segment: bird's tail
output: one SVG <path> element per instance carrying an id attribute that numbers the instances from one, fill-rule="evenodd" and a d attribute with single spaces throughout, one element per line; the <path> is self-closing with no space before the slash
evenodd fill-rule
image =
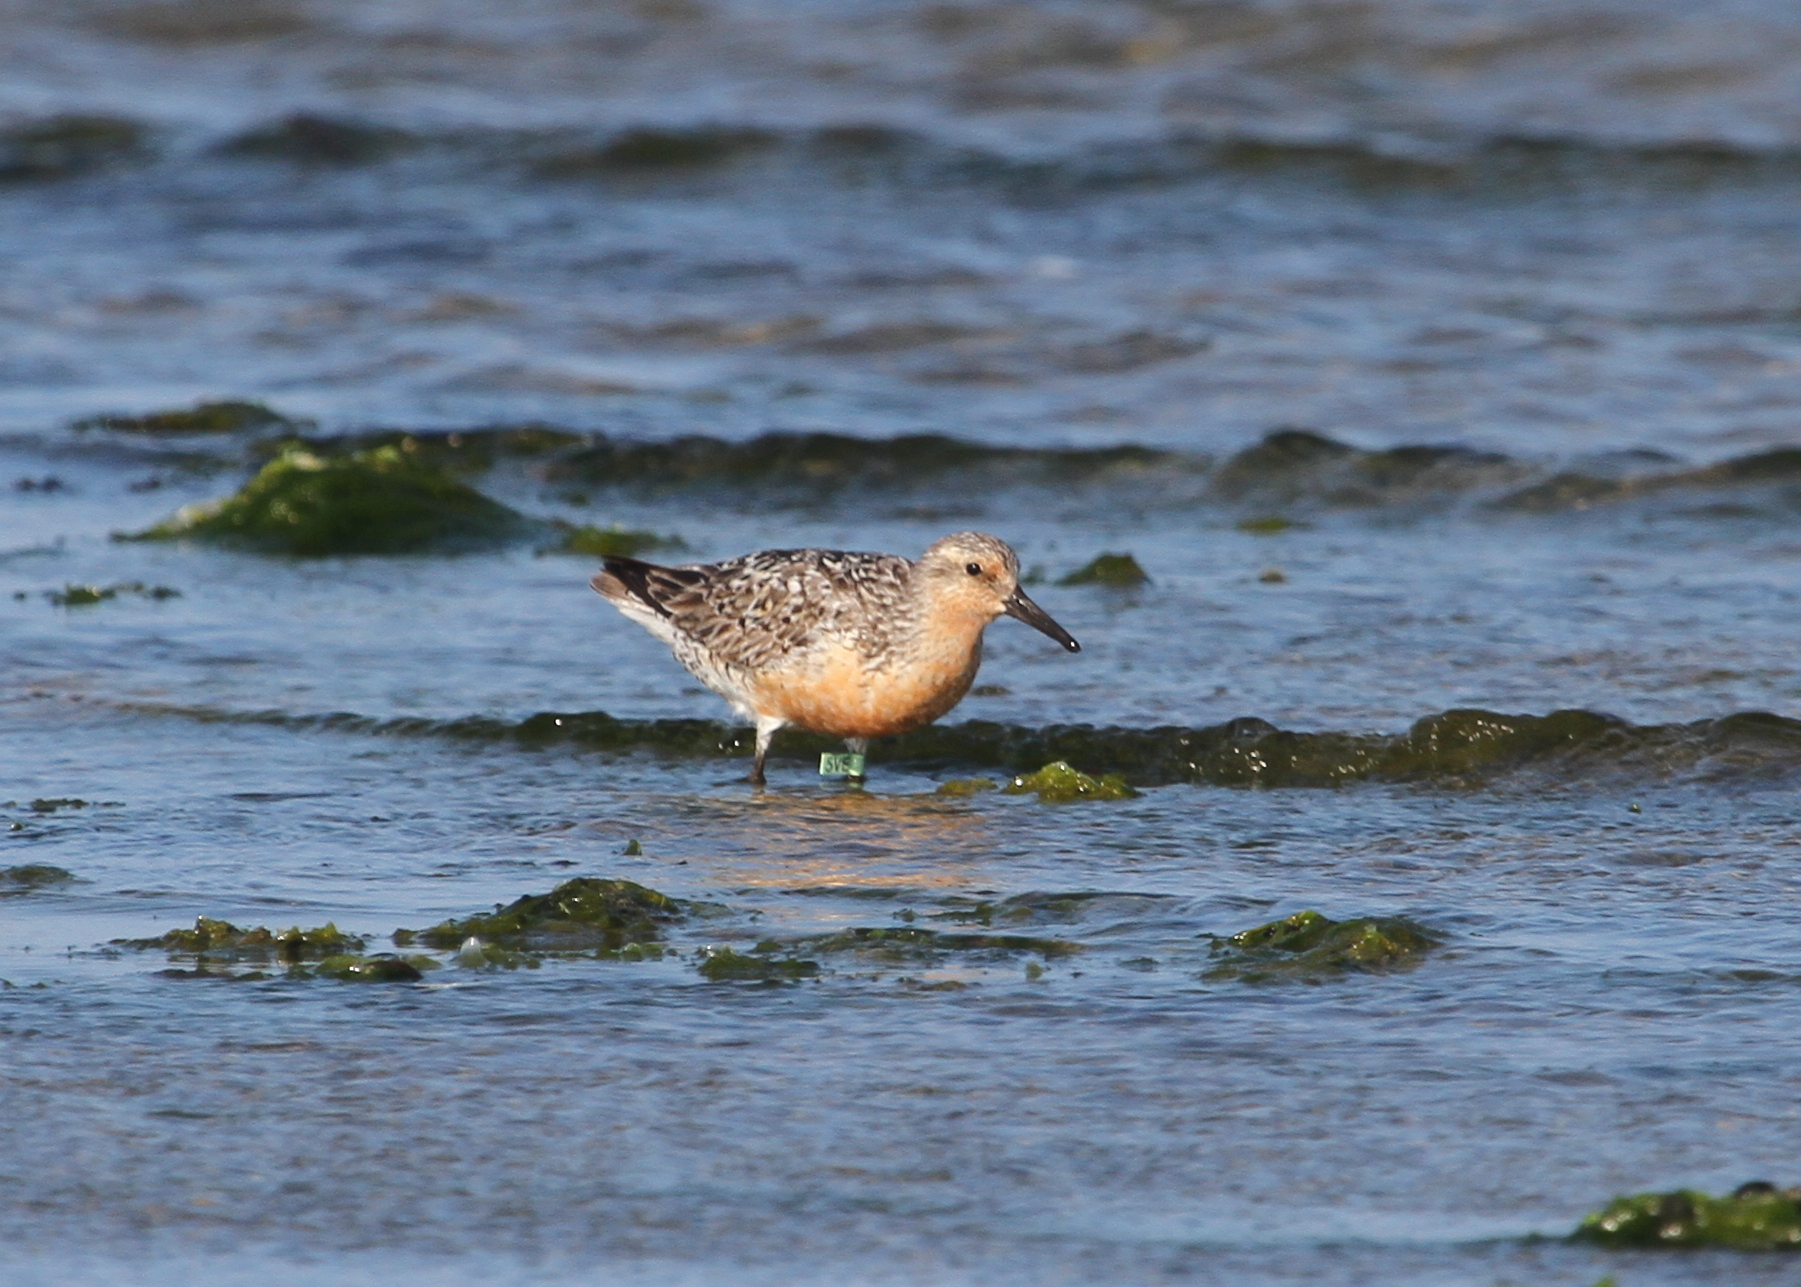
<path id="1" fill-rule="evenodd" d="M 665 618 L 670 615 L 668 608 L 662 603 L 652 587 L 651 578 L 653 574 L 663 570 L 655 565 L 622 556 L 610 556 L 603 559 L 603 570 L 591 579 L 590 586 L 610 602 L 623 606 L 628 603 L 646 606 Z"/>
<path id="2" fill-rule="evenodd" d="M 647 608 L 664 619 L 672 616 L 668 603 L 704 580 L 704 572 L 694 568 L 672 568 L 621 556 L 610 556 L 603 559 L 603 570 L 592 578 L 590 584 L 594 590 L 623 610 L 635 606 Z"/>

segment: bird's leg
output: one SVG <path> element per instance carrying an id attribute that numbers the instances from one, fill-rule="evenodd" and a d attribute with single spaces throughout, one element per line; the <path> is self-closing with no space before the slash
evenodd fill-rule
<path id="1" fill-rule="evenodd" d="M 845 739 L 846 748 L 850 753 L 860 756 L 866 755 L 870 739 L 853 737 Z M 862 784 L 865 780 L 865 775 L 854 775 L 847 777 L 847 783 Z"/>
<path id="2" fill-rule="evenodd" d="M 756 725 L 756 745 L 752 770 L 748 780 L 753 784 L 761 786 L 765 783 L 765 762 L 774 733 L 784 725 L 784 721 L 759 718 Z"/>

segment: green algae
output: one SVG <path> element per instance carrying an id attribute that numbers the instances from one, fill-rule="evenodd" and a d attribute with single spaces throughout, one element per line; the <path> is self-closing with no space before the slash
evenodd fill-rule
<path id="1" fill-rule="evenodd" d="M 1503 511 L 1542 513 L 1584 509 L 1675 492 L 1738 489 L 1791 483 L 1801 475 L 1801 447 L 1783 447 L 1723 460 L 1703 467 L 1615 477 L 1601 477 L 1565 471 L 1494 500 L 1489 507 Z M 1728 508 L 1726 514 L 1750 512 L 1742 509 Z"/>
<path id="2" fill-rule="evenodd" d="M 1033 891 L 992 902 L 984 900 L 950 907 L 946 910 L 930 913 L 930 919 L 991 926 L 997 923 L 1018 925 L 1045 921 L 1070 922 L 1082 919 L 1098 901 L 1106 900 L 1117 907 L 1122 899 L 1141 906 L 1165 900 L 1169 895 L 1105 891 L 1082 891 L 1062 893 Z"/>
<path id="3" fill-rule="evenodd" d="M 952 954 L 970 954 L 990 958 L 998 958 L 1029 952 L 1048 959 L 1071 955 L 1082 950 L 1079 944 L 1065 940 L 1030 935 L 943 932 L 909 926 L 890 927 L 856 927 L 779 945 L 789 950 L 822 955 L 853 954 L 862 959 L 888 964 L 937 963 Z"/>
<path id="4" fill-rule="evenodd" d="M 0 132 L 0 183 L 40 182 L 67 178 L 121 162 L 143 158 L 149 153 L 149 132 L 135 122 L 115 117 L 87 114 L 65 114 L 19 125 Z"/>
<path id="5" fill-rule="evenodd" d="M 297 113 L 237 135 L 218 147 L 221 155 L 284 161 L 305 165 L 326 166 L 358 166 L 383 160 L 402 150 L 417 145 L 420 140 L 402 130 L 306 113 Z"/>
<path id="6" fill-rule="evenodd" d="M 631 962 L 654 961 L 663 959 L 670 950 L 659 942 L 629 942 L 618 949 L 597 949 L 593 955 L 597 959 Z M 697 904 L 689 903 L 689 912 L 698 914 L 699 909 L 704 908 L 710 910 L 717 906 L 712 904 Z"/>
<path id="7" fill-rule="evenodd" d="M 1057 584 L 1064 586 L 1098 585 L 1115 588 L 1132 588 L 1150 583 L 1149 577 L 1131 554 L 1102 553 L 1085 565 L 1060 579 Z"/>
<path id="8" fill-rule="evenodd" d="M 282 415 L 261 403 L 237 400 L 201 402 L 190 408 L 169 410 L 136 416 L 116 415 L 97 416 L 75 422 L 73 427 L 79 430 L 101 429 L 113 432 L 155 436 L 220 435 L 267 431 L 295 431 L 310 423 Z"/>
<path id="9" fill-rule="evenodd" d="M 461 968 L 492 971 L 542 968 L 542 958 L 536 954 L 493 944 L 486 944 L 474 936 L 463 941 L 456 954 L 456 962 Z"/>
<path id="10" fill-rule="evenodd" d="M 393 939 L 402 947 L 415 941 L 434 948 L 458 949 L 471 937 L 479 939 L 485 952 L 490 944 L 514 950 L 568 953 L 600 950 L 617 952 L 628 945 L 658 942 L 665 926 L 685 918 L 683 906 L 665 894 L 626 880 L 578 877 L 558 885 L 549 894 L 524 896 L 492 913 L 450 920 L 421 931 L 398 930 Z"/>
<path id="11" fill-rule="evenodd" d="M 172 958 L 193 960 L 193 970 L 171 969 L 160 972 L 163 977 L 251 982 L 277 977 L 264 968 L 237 969 L 241 964 L 256 967 L 283 966 L 281 977 L 292 979 L 325 978 L 356 982 L 418 981 L 425 971 L 439 968 L 439 962 L 424 956 L 400 956 L 390 953 L 364 954 L 366 939 L 340 930 L 332 923 L 310 929 L 276 930 L 261 926 L 243 929 L 228 922 L 200 916 L 192 928 L 175 929 L 153 938 L 112 940 L 115 946 L 168 952 Z"/>
<path id="12" fill-rule="evenodd" d="M 1201 976 L 1209 981 L 1234 979 L 1248 982 L 1313 981 L 1355 972 L 1384 972 L 1411 967 L 1425 953 L 1439 945 L 1439 937 L 1403 918 L 1369 918 L 1339 922 L 1309 910 L 1223 938 L 1214 937 L 1211 951 L 1217 962 Z"/>
<path id="13" fill-rule="evenodd" d="M 222 966 L 212 957 L 198 957 L 193 969 L 170 968 L 157 972 L 159 977 L 181 980 L 209 980 L 227 982 L 259 982 L 277 978 L 296 980 L 322 978 L 348 982 L 418 982 L 426 972 L 441 967 L 438 962 L 426 956 L 401 957 L 393 954 L 381 953 L 370 956 L 340 954 L 327 957 L 312 965 L 291 962 L 279 975 L 263 969 L 242 970 Z"/>
<path id="14" fill-rule="evenodd" d="M 1292 520 L 1280 515 L 1268 515 L 1241 520 L 1236 525 L 1237 530 L 1254 535 L 1274 535 L 1295 529 L 1300 525 Z"/>
<path id="15" fill-rule="evenodd" d="M 1730 1196 L 1717 1198 L 1693 1189 L 1623 1196 L 1584 1218 L 1571 1237 L 1613 1248 L 1690 1248 L 1715 1247 L 1752 1251 L 1786 1249 L 1801 1246 L 1801 1188 L 1781 1190 L 1763 1181 L 1744 1184 Z"/>
<path id="16" fill-rule="evenodd" d="M 348 456 L 389 447 L 400 451 L 414 461 L 468 475 L 483 473 L 506 461 L 539 461 L 560 456 L 591 443 L 592 437 L 541 424 L 529 423 L 523 425 L 440 431 L 384 430 L 330 437 L 300 437 L 293 442 L 321 457 Z M 292 441 L 265 443 L 263 449 L 271 454 L 292 447 Z"/>
<path id="17" fill-rule="evenodd" d="M 1361 507 L 1413 500 L 1517 480 L 1524 467 L 1504 456 L 1457 446 L 1413 445 L 1368 452 L 1304 428 L 1277 429 L 1224 463 L 1214 474 L 1208 487 L 1215 497 L 1232 501 L 1260 501 L 1271 505 L 1311 498 L 1332 505 Z"/>
<path id="18" fill-rule="evenodd" d="M 727 440 L 699 434 L 649 442 L 529 424 L 444 431 L 387 430 L 331 437 L 303 436 L 301 444 L 318 456 L 334 456 L 394 445 L 421 459 L 468 473 L 485 471 L 506 458 L 538 461 L 537 474 L 574 503 L 588 504 L 595 489 L 618 489 L 637 497 L 695 491 L 728 495 L 744 503 L 813 505 L 845 493 L 939 491 L 949 484 L 978 493 L 1025 487 L 1065 489 L 1083 485 L 1129 485 L 1140 498 L 1153 487 L 1188 500 L 1194 497 L 1209 462 L 1203 457 L 1134 445 L 1099 448 L 1048 448 L 1001 446 L 928 433 L 878 439 L 831 433 L 769 433 L 750 440 Z"/>
<path id="19" fill-rule="evenodd" d="M 743 442 L 696 435 L 656 442 L 610 439 L 602 435 L 550 464 L 546 474 L 553 481 L 574 482 L 654 493 L 693 489 L 749 491 L 769 500 L 815 501 L 848 490 L 906 490 L 958 476 L 979 487 L 1058 486 L 1118 479 L 1142 484 L 1147 475 L 1161 472 L 1181 477 L 1197 475 L 1204 463 L 1190 456 L 1137 446 L 1084 449 L 1001 447 L 928 433 L 875 440 L 833 433 L 771 433 Z"/>
<path id="20" fill-rule="evenodd" d="M 1625 480 L 1606 479 L 1565 472 L 1507 495 L 1494 502 L 1491 508 L 1531 513 L 1538 513 L 1585 509 L 1593 505 L 1612 502 L 1631 494 L 1632 486 Z"/>
<path id="21" fill-rule="evenodd" d="M 367 956 L 343 954 L 326 957 L 310 970 L 310 976 L 357 982 L 413 982 L 422 980 L 425 971 L 439 968 L 439 963 L 426 956 L 405 957 L 384 953 Z"/>
<path id="22" fill-rule="evenodd" d="M 92 807 L 92 802 L 78 798 L 35 798 L 27 805 L 33 813 L 48 814 L 68 810 L 77 810 Z"/>
<path id="23" fill-rule="evenodd" d="M 1662 776 L 1720 762 L 1745 770 L 1801 769 L 1801 721 L 1764 712 L 1749 712 L 1684 724 L 1634 725 L 1605 714 L 1574 709 L 1533 716 L 1462 708 L 1425 717 L 1402 735 L 1289 731 L 1252 717 L 1204 727 L 1170 725 L 1145 728 L 1081 725 L 1024 726 L 981 720 L 932 726 L 872 744 L 870 763 L 909 763 L 934 772 L 953 766 L 1016 773 L 1062 759 L 1145 786 L 1184 782 L 1244 788 L 1334 787 L 1361 781 L 1419 783 L 1466 789 L 1516 771 L 1553 772 L 1563 778 L 1623 773 Z M 382 720 L 353 714 L 300 715 L 141 703 L 131 709 L 207 722 L 399 737 L 431 737 L 538 749 L 561 745 L 612 753 L 646 752 L 699 759 L 750 757 L 754 740 L 748 729 L 703 719 L 621 719 L 602 712 L 543 712 L 517 722 L 482 716 L 437 720 L 409 717 Z M 839 740 L 790 732 L 782 750 L 799 761 L 842 748 Z"/>
<path id="24" fill-rule="evenodd" d="M 71 607 L 93 605 L 115 597 L 117 593 L 117 589 L 70 583 L 65 586 L 62 591 L 46 591 L 46 598 L 56 606 Z"/>
<path id="25" fill-rule="evenodd" d="M 568 554 L 595 557 L 625 556 L 632 557 L 660 550 L 685 550 L 688 545 L 678 536 L 664 536 L 648 531 L 627 529 L 614 525 L 605 528 L 589 525 L 578 526 L 558 521 L 553 526 L 557 534 L 556 541 L 539 549 L 539 554 Z"/>
<path id="26" fill-rule="evenodd" d="M 66 870 L 49 864 L 24 864 L 0 868 L 0 896 L 24 894 L 34 890 L 74 883 L 78 878 Z"/>
<path id="27" fill-rule="evenodd" d="M 611 173 L 691 169 L 720 164 L 774 145 L 777 136 L 758 129 L 718 127 L 678 129 L 642 127 L 625 130 L 601 146 L 576 149 L 545 157 L 536 163 L 536 171 L 545 178 L 570 179 L 599 176 Z"/>
<path id="28" fill-rule="evenodd" d="M 779 943 L 762 943 L 750 953 L 742 953 L 730 948 L 703 948 L 698 969 L 703 977 L 712 982 L 732 981 L 783 982 L 818 977 L 821 967 L 817 961 L 778 954 L 781 950 Z"/>
<path id="29" fill-rule="evenodd" d="M 942 796 L 964 798 L 999 789 L 999 784 L 988 778 L 950 779 L 939 784 L 933 793 Z"/>
<path id="30" fill-rule="evenodd" d="M 525 518 L 434 466 L 413 460 L 399 449 L 389 447 L 338 457 L 324 457 L 293 447 L 269 462 L 234 497 L 184 509 L 168 520 L 130 539 L 163 540 L 194 538 L 271 553 L 310 557 L 353 554 L 390 554 L 493 545 L 519 536 L 528 526 Z"/>
<path id="31" fill-rule="evenodd" d="M 171 598 L 182 597 L 180 591 L 170 587 L 158 585 L 152 586 L 136 581 L 117 583 L 108 586 L 68 583 L 62 589 L 44 592 L 44 598 L 57 607 L 85 607 L 113 600 L 124 594 L 130 594 L 160 602 Z"/>
<path id="32" fill-rule="evenodd" d="M 211 962 L 277 961 L 291 964 L 353 955 L 365 948 L 364 938 L 342 932 L 332 923 L 310 929 L 295 927 L 277 931 L 263 926 L 244 929 L 222 920 L 200 916 L 191 928 L 171 930 L 153 938 L 113 940 L 116 945 L 144 950 L 165 950 L 173 955 L 190 956 Z"/>
<path id="33" fill-rule="evenodd" d="M 215 967 L 201 962 L 191 969 L 171 967 L 155 972 L 156 977 L 186 981 L 253 982 L 266 981 L 277 976 L 263 970 L 237 970 Z"/>
<path id="34" fill-rule="evenodd" d="M 1022 794 L 1035 793 L 1045 803 L 1067 803 L 1082 800 L 1114 800 L 1135 798 L 1139 795 L 1120 774 L 1106 774 L 1097 778 L 1076 770 L 1067 761 L 1055 761 L 1030 774 L 1016 776 L 1002 791 L 1007 794 Z"/>
<path id="35" fill-rule="evenodd" d="M 728 949 L 708 949 L 706 961 L 721 960 L 714 968 L 719 977 L 744 978 L 811 977 L 817 970 L 816 957 L 851 957 L 864 966 L 932 967 L 954 960 L 994 963 L 1030 954 L 1046 961 L 1071 956 L 1083 950 L 1080 944 L 1063 939 L 1020 934 L 947 932 L 906 925 L 851 928 L 788 940 L 771 939 L 758 943 L 750 953 L 738 953 Z M 713 977 L 704 961 L 701 972 Z"/>

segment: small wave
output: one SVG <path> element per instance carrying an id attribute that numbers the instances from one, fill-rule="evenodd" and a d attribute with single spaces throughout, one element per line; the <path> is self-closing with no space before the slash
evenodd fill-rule
<path id="1" fill-rule="evenodd" d="M 1801 179 L 1801 149 L 1720 139 L 1641 141 L 1438 129 L 1418 136 L 1349 130 L 1334 138 L 1296 137 L 1243 124 L 1218 131 L 1179 124 L 1101 141 L 1087 134 L 1060 146 L 1004 143 L 867 119 L 782 126 L 751 118 L 691 122 L 627 121 L 603 131 L 563 125 L 530 128 L 470 125 L 431 129 L 345 114 L 298 110 L 213 139 L 209 146 L 179 153 L 179 162 L 260 160 L 326 167 L 375 165 L 426 152 L 477 164 L 468 174 L 499 182 L 679 182 L 764 159 L 786 185 L 799 167 L 820 183 L 855 188 L 879 181 L 912 188 L 973 187 L 1033 200 L 1127 187 L 1179 185 L 1214 178 L 1241 182 L 1248 177 L 1348 186 L 1365 190 L 1435 190 L 1503 201 L 1614 186 L 1662 188 L 1750 184 Z M 52 177 L 128 158 L 145 159 L 157 125 L 105 114 L 73 114 L 26 122 L 0 132 L 0 158 L 14 157 L 18 177 Z"/>
<path id="2" fill-rule="evenodd" d="M 1119 773 L 1138 786 L 1189 784 L 1252 788 L 1334 787 L 1362 781 L 1472 787 L 1517 773 L 1551 773 L 1558 781 L 1615 776 L 1654 780 L 1687 773 L 1715 780 L 1786 779 L 1801 767 L 1801 721 L 1765 712 L 1741 713 L 1683 724 L 1635 725 L 1607 714 L 1567 709 L 1540 716 L 1455 708 L 1422 719 L 1401 735 L 1290 731 L 1253 717 L 1211 726 L 1138 728 L 1056 725 L 1039 728 L 980 721 L 934 726 L 872 745 L 870 761 L 938 770 L 974 768 L 1018 772 L 1063 759 L 1091 773 Z M 216 723 L 263 725 L 290 729 L 619 752 L 647 752 L 683 759 L 749 758 L 753 740 L 748 729 L 702 719 L 621 719 L 602 712 L 540 713 L 518 722 L 488 717 L 383 719 L 346 713 L 311 715 L 127 703 L 125 710 Z M 834 739 L 788 731 L 777 738 L 775 756 L 810 758 L 840 745 Z"/>

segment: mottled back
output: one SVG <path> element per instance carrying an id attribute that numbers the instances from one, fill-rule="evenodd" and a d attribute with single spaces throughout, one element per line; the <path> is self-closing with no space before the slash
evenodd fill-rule
<path id="1" fill-rule="evenodd" d="M 763 551 L 713 565 L 663 567 L 625 558 L 607 558 L 605 574 L 633 599 L 661 617 L 681 657 L 683 641 L 702 646 L 711 663 L 757 672 L 779 667 L 782 662 L 823 646 L 840 645 L 871 659 L 880 657 L 895 629 L 910 626 L 913 606 L 909 593 L 914 565 L 897 555 L 802 549 Z M 621 596 L 597 577 L 595 587 L 618 603 Z"/>

